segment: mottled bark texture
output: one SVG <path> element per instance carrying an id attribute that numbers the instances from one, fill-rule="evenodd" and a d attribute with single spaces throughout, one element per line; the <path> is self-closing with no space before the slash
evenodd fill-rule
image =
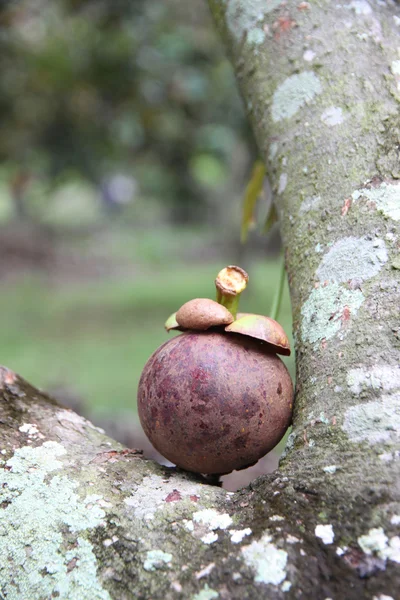
<path id="1" fill-rule="evenodd" d="M 266 160 L 278 210 L 291 289 L 298 360 L 296 405 L 293 430 L 279 471 L 234 494 L 209 485 L 191 475 L 163 468 L 118 445 L 82 418 L 61 407 L 6 369 L 1 370 L 0 431 L 0 595 L 6 600 L 62 598 L 70 600 L 188 598 L 196 600 L 279 598 L 381 600 L 400 597 L 400 491 L 399 240 L 397 226 L 400 216 L 399 156 L 400 14 L 395 2 L 281 2 L 274 0 L 211 0 L 212 10 L 228 44 L 262 156 Z"/>

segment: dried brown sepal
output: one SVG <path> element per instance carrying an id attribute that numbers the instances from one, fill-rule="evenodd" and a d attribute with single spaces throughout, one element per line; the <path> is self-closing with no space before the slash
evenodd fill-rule
<path id="1" fill-rule="evenodd" d="M 210 299 L 204 298 L 199 298 L 188 301 L 176 312 L 176 321 L 179 326 L 185 329 L 203 331 L 213 327 L 229 325 L 234 321 L 232 314 L 222 305 Z"/>
<path id="2" fill-rule="evenodd" d="M 247 313 L 239 313 L 238 318 L 224 329 L 229 333 L 235 333 L 248 336 L 264 342 L 268 344 L 269 348 L 278 354 L 289 356 L 291 352 L 289 340 L 281 325 L 275 320 L 265 316 Z"/>

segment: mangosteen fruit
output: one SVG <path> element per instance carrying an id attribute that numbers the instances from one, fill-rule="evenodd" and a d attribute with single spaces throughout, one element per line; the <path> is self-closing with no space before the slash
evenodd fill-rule
<path id="1" fill-rule="evenodd" d="M 170 461 L 186 470 L 207 475 L 221 475 L 253 465 L 279 442 L 289 427 L 292 415 L 293 387 L 288 370 L 277 354 L 290 354 L 289 342 L 282 328 L 275 320 L 259 315 L 244 313 L 237 315 L 238 300 L 248 281 L 247 273 L 238 267 L 228 266 L 219 273 L 216 280 L 217 302 L 203 298 L 189 301 L 167 320 L 166 330 L 179 330 L 183 332 L 158 348 L 146 363 L 140 379 L 138 393 L 138 413 L 145 433 L 155 448 Z"/>

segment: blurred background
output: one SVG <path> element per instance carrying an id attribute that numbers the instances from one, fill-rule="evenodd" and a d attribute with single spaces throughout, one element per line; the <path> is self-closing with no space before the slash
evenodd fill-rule
<path id="1" fill-rule="evenodd" d="M 182 303 L 197 296 L 214 298 L 214 277 L 226 264 L 239 264 L 249 272 L 250 284 L 242 299 L 241 310 L 266 314 L 270 309 L 279 276 L 279 238 L 274 230 L 264 237 L 255 227 L 246 246 L 240 245 L 240 223 L 244 191 L 257 155 L 231 67 L 215 31 L 204 0 L 12 0 L 0 2 L 0 315 L 0 362 L 50 392 L 126 444 L 151 451 L 141 433 L 136 412 L 136 390 L 142 368 L 152 352 L 168 338 L 162 324 Z M 275 468 L 279 449 L 239 479 L 226 482 L 227 489 L 234 489 L 262 471 Z M 290 305 L 286 289 L 279 320 L 291 332 Z M 287 363 L 294 376 L 294 358 Z M 261 218 L 268 210 L 261 202 Z"/>

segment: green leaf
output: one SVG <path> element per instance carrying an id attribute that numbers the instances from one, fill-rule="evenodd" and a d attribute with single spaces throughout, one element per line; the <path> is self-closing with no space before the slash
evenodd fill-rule
<path id="1" fill-rule="evenodd" d="M 263 233 L 266 234 L 269 232 L 272 227 L 278 220 L 278 216 L 277 214 L 276 207 L 273 201 L 272 201 L 269 207 L 268 212 L 265 223 L 263 229 Z"/>
<path id="2" fill-rule="evenodd" d="M 248 231 L 253 218 L 255 206 L 262 190 L 265 174 L 265 166 L 259 159 L 254 164 L 251 176 L 246 188 L 243 205 L 241 232 L 241 242 L 245 243 L 247 239 Z"/>

